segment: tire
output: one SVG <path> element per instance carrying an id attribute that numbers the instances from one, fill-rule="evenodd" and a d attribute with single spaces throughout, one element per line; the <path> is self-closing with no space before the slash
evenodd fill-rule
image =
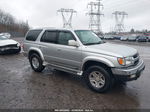
<path id="1" fill-rule="evenodd" d="M 42 72 L 44 70 L 45 66 L 43 66 L 43 62 L 39 55 L 35 53 L 33 55 L 32 53 L 30 57 L 29 58 L 30 64 L 32 68 L 35 72 Z"/>
<path id="2" fill-rule="evenodd" d="M 96 92 L 100 93 L 104 93 L 110 90 L 113 85 L 113 78 L 109 72 L 102 67 L 98 66 L 92 66 L 90 67 L 85 71 L 84 78 L 87 85 L 90 89 Z M 95 73 L 96 75 L 96 76 L 94 75 Z M 97 78 L 94 77 L 99 77 Z"/>

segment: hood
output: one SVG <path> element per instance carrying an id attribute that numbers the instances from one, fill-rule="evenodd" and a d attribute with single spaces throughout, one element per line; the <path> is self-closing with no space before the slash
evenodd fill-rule
<path id="1" fill-rule="evenodd" d="M 14 40 L 10 39 L 6 40 L 0 40 L 0 46 L 4 46 L 14 44 L 15 44 L 19 43 Z"/>
<path id="2" fill-rule="evenodd" d="M 100 44 L 96 45 L 86 46 L 86 50 L 90 51 L 89 52 L 93 51 L 91 52 L 98 53 L 108 55 L 110 55 L 116 57 L 126 57 L 135 55 L 137 52 L 137 50 L 131 47 L 126 46 L 122 45 L 113 44 L 109 43 L 103 43 L 105 44 Z"/>

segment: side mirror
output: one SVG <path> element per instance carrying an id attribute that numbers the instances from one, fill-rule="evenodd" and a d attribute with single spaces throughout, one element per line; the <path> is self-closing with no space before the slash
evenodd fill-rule
<path id="1" fill-rule="evenodd" d="M 79 47 L 79 45 L 77 41 L 73 40 L 69 40 L 68 43 L 69 46 Z"/>

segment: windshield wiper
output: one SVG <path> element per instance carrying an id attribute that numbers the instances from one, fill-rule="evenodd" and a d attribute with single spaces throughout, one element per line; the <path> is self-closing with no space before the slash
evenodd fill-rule
<path id="1" fill-rule="evenodd" d="M 92 45 L 101 44 L 103 42 L 99 42 L 95 43 L 86 43 L 83 45 Z"/>

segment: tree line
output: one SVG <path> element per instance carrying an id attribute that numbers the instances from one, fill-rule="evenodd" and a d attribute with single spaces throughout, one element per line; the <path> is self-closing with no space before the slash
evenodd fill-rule
<path id="1" fill-rule="evenodd" d="M 0 9 L 0 33 L 3 32 L 17 32 L 23 34 L 24 36 L 29 29 L 29 27 L 28 22 L 21 21 L 21 22 L 17 20 L 14 16 L 8 13 L 7 13 Z"/>

